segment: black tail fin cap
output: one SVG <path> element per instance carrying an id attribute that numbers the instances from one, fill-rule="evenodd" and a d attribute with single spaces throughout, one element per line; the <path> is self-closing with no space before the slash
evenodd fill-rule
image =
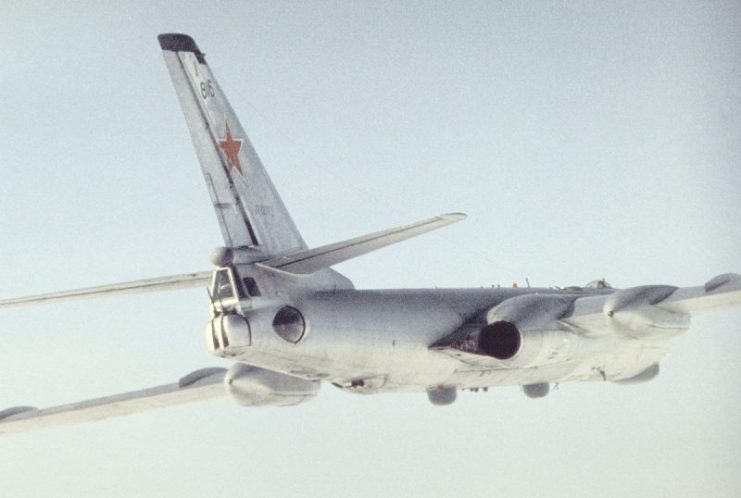
<path id="1" fill-rule="evenodd" d="M 195 54 L 200 63 L 205 64 L 204 53 L 201 52 L 193 38 L 185 34 L 175 33 L 167 33 L 158 35 L 158 39 L 162 50 L 165 50 L 179 52 L 191 52 Z"/>

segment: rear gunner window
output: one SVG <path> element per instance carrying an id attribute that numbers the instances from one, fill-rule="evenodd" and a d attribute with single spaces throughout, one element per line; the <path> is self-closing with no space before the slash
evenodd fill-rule
<path id="1" fill-rule="evenodd" d="M 234 293 L 229 277 L 227 270 L 222 270 L 217 272 L 216 277 L 214 281 L 214 297 L 218 299 L 226 299 L 234 297 Z"/>

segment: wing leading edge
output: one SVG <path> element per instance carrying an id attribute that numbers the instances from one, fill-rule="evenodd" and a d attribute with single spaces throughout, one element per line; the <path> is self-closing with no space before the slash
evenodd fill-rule
<path id="1" fill-rule="evenodd" d="M 96 421 L 114 417 L 190 403 L 226 396 L 227 392 L 224 386 L 225 368 L 204 368 L 190 373 L 174 383 L 73 403 L 42 409 L 26 406 L 13 407 L 0 411 L 0 435 L 12 434 L 50 427 Z"/>

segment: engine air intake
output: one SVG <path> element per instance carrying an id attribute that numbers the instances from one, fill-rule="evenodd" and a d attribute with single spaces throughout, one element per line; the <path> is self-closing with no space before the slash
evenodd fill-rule
<path id="1" fill-rule="evenodd" d="M 506 321 L 497 321 L 484 327 L 480 332 L 478 346 L 482 352 L 497 359 L 506 360 L 515 356 L 518 352 L 521 346 L 522 338 L 520 333 L 514 324 Z"/>

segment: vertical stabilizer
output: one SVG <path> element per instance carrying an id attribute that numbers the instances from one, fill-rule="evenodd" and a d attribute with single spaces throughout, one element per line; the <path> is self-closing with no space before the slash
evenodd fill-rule
<path id="1" fill-rule="evenodd" d="M 230 247 L 251 247 L 267 255 L 277 255 L 306 248 L 305 244 L 236 116 L 194 40 L 184 34 L 163 34 L 158 37 L 168 69 L 178 95 L 216 213 L 226 245 Z"/>

